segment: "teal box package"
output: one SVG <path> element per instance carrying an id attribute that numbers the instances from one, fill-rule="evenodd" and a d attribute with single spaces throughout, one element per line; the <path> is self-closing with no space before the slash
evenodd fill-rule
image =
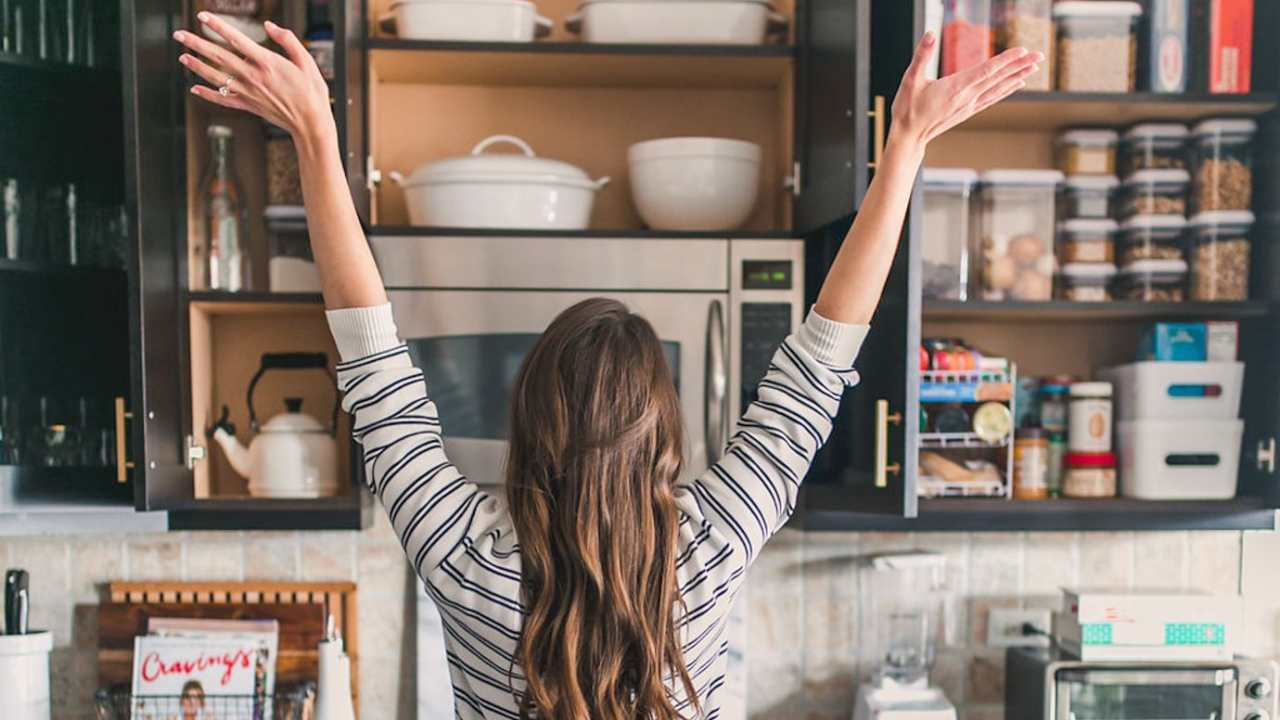
<path id="1" fill-rule="evenodd" d="M 1202 323 L 1171 323 L 1161 322 L 1152 326 L 1143 337 L 1139 350 L 1139 360 L 1151 361 L 1204 362 L 1206 358 L 1206 326 Z"/>

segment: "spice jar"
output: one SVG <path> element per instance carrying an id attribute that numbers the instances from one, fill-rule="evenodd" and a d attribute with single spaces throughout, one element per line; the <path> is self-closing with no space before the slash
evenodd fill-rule
<path id="1" fill-rule="evenodd" d="M 1058 260 L 1061 265 L 1077 263 L 1110 263 L 1114 261 L 1114 240 L 1118 227 L 1114 220 L 1073 219 L 1058 223 Z"/>
<path id="2" fill-rule="evenodd" d="M 1190 239 L 1188 251 L 1191 272 L 1190 291 L 1192 299 L 1207 301 L 1239 301 L 1248 299 L 1251 245 L 1249 235 L 1255 217 L 1248 211 L 1217 211 L 1197 214 L 1190 221 Z"/>
<path id="3" fill-rule="evenodd" d="M 1138 2 L 1081 1 L 1056 2 L 1053 10 L 1058 32 L 1057 77 L 1057 90 L 1068 92 L 1096 92 L 1126 93 L 1134 91 L 1136 61 L 1135 23 L 1142 10 Z"/>
<path id="4" fill-rule="evenodd" d="M 1182 302 L 1185 298 L 1185 288 L 1188 269 L 1187 261 L 1179 259 L 1166 260 L 1140 260 L 1125 265 L 1118 275 L 1113 294 L 1116 299 L 1150 302 Z"/>
<path id="5" fill-rule="evenodd" d="M 1185 125 L 1174 123 L 1140 123 L 1129 128 L 1125 133 L 1120 144 L 1120 164 L 1122 174 L 1127 176 L 1140 170 L 1159 169 L 1187 169 L 1186 146 L 1189 130 Z"/>
<path id="6" fill-rule="evenodd" d="M 1137 215 L 1124 220 L 1119 237 L 1119 256 L 1121 264 L 1129 264 L 1146 259 L 1179 260 L 1184 259 L 1184 232 L 1187 220 L 1181 215 Z"/>
<path id="7" fill-rule="evenodd" d="M 1055 262 L 1053 248 L 1056 185 L 1064 178 L 1060 172 L 1049 170 L 991 170 L 983 173 L 979 192 L 981 201 L 981 293 L 986 300 L 1049 300 L 1052 296 L 1052 281 Z"/>
<path id="8" fill-rule="evenodd" d="M 1070 129 L 1059 135 L 1055 145 L 1056 166 L 1067 175 L 1086 174 L 1114 175 L 1116 171 L 1116 149 L 1119 137 L 1117 131 L 1104 129 Z"/>
<path id="9" fill-rule="evenodd" d="M 1097 302 L 1110 300 L 1111 296 L 1108 287 L 1117 270 L 1113 263 L 1072 263 L 1063 266 L 1060 275 L 1060 297 L 1065 300 L 1077 302 Z"/>
<path id="10" fill-rule="evenodd" d="M 1013 498 L 1023 500 L 1045 499 L 1049 496 L 1048 477 L 1048 454 L 1049 450 L 1047 434 L 1041 428 L 1028 428 L 1020 430 L 1016 433 L 1014 445 L 1014 461 Z"/>
<path id="11" fill-rule="evenodd" d="M 1192 201 L 1193 213 L 1220 210 L 1250 210 L 1252 198 L 1252 143 L 1257 130 L 1256 122 L 1249 119 L 1212 119 L 1199 122 L 1192 131 L 1193 139 L 1191 146 L 1193 173 Z"/>
<path id="12" fill-rule="evenodd" d="M 1065 458 L 1065 470 L 1062 482 L 1062 494 L 1067 497 L 1076 498 L 1100 498 L 1115 497 L 1117 488 L 1116 471 L 1116 458 L 1114 453 L 1108 452 L 1086 453 L 1069 452 Z"/>
<path id="13" fill-rule="evenodd" d="M 1040 388 L 1041 418 L 1041 427 L 1049 433 L 1065 433 L 1067 429 L 1068 417 L 1068 391 L 1073 379 L 1068 376 L 1059 376 L 1044 380 Z"/>
<path id="14" fill-rule="evenodd" d="M 303 200 L 297 152 L 290 135 L 284 129 L 269 125 L 266 132 L 267 205 L 281 205 L 302 206 Z"/>
<path id="15" fill-rule="evenodd" d="M 1187 190 L 1190 184 L 1190 174 L 1184 169 L 1152 169 L 1138 171 L 1125 178 L 1121 191 L 1120 216 L 1126 218 L 1137 215 L 1185 215 Z"/>
<path id="16" fill-rule="evenodd" d="M 942 51 L 941 74 L 945 76 L 982 63 L 994 55 L 994 34 L 992 30 L 992 11 L 991 0 L 945 0 L 942 34 Z"/>
<path id="17" fill-rule="evenodd" d="M 971 190 L 979 178 L 975 170 L 943 168 L 924 168 L 922 172 L 923 207 L 923 246 L 922 250 L 923 292 L 925 298 L 960 300 L 970 300 L 970 226 Z"/>
<path id="18" fill-rule="evenodd" d="M 1040 52 L 1045 59 L 1039 70 L 1025 78 L 1025 89 L 1032 91 L 1051 91 L 1053 84 L 1053 60 L 1055 36 L 1052 12 L 1052 0 L 998 0 L 995 7 L 996 21 L 996 51 L 1001 52 L 1009 48 L 1022 47 L 1033 53 Z"/>
<path id="19" fill-rule="evenodd" d="M 1070 452 L 1106 452 L 1111 450 L 1112 434 L 1112 384 L 1108 382 L 1080 382 L 1071 385 L 1068 430 L 1068 448 Z"/>
<path id="20" fill-rule="evenodd" d="M 1065 179 L 1058 209 L 1059 219 L 1106 219 L 1112 217 L 1111 202 L 1114 193 L 1120 182 L 1114 175 L 1070 175 Z"/>

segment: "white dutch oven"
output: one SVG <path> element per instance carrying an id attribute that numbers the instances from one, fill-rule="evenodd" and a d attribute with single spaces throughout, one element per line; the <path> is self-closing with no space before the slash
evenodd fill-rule
<path id="1" fill-rule="evenodd" d="M 420 166 L 407 178 L 393 171 L 388 175 L 404 188 L 411 224 L 428 226 L 555 230 L 582 230 L 588 227 L 595 193 L 609 182 L 608 176 L 594 181 L 582 170 L 568 163 L 537 157 L 526 141 L 510 135 L 495 135 L 478 143 L 468 155 L 444 159 Z M 521 150 L 521 154 L 483 154 L 489 147 L 500 143 L 512 144 Z"/>
<path id="2" fill-rule="evenodd" d="M 632 145 L 628 151 L 629 178 L 635 208 L 647 226 L 656 230 L 718 231 L 737 229 L 750 218 L 758 195 L 762 151 L 759 145 L 735 139 L 700 137 L 680 137 L 651 140 Z"/>
<path id="3" fill-rule="evenodd" d="M 379 24 L 384 32 L 393 33 L 403 39 L 449 41 L 506 42 L 528 42 L 551 33 L 552 21 L 537 14 L 534 4 L 526 0 L 397 0 L 391 4 L 391 12 L 380 17 Z"/>
<path id="4" fill-rule="evenodd" d="M 566 27 L 570 32 L 579 33 L 586 42 L 599 43 L 690 44 L 723 44 L 746 45 L 763 43 L 768 35 L 787 32 L 788 18 L 778 13 L 764 0 L 589 0 L 581 5 L 578 12 L 566 19 Z"/>

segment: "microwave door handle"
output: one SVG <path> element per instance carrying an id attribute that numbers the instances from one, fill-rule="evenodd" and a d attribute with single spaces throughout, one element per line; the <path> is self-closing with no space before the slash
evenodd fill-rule
<path id="1" fill-rule="evenodd" d="M 706 338 L 706 356 L 704 386 L 705 407 L 704 412 L 704 424 L 706 451 L 708 466 L 713 465 L 720 460 L 724 446 L 727 442 L 728 390 L 728 381 L 726 363 L 726 344 L 722 305 L 719 300 L 713 300 L 710 305 Z"/>

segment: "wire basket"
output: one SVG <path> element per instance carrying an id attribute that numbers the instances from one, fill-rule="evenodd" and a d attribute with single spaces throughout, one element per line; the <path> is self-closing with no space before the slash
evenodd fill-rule
<path id="1" fill-rule="evenodd" d="M 304 683 L 286 688 L 278 688 L 270 699 L 249 695 L 223 696 L 206 696 L 198 700 L 178 695 L 134 696 L 126 687 L 98 691 L 95 696 L 95 720 L 311 720 L 314 715 L 316 689 L 314 683 Z"/>

